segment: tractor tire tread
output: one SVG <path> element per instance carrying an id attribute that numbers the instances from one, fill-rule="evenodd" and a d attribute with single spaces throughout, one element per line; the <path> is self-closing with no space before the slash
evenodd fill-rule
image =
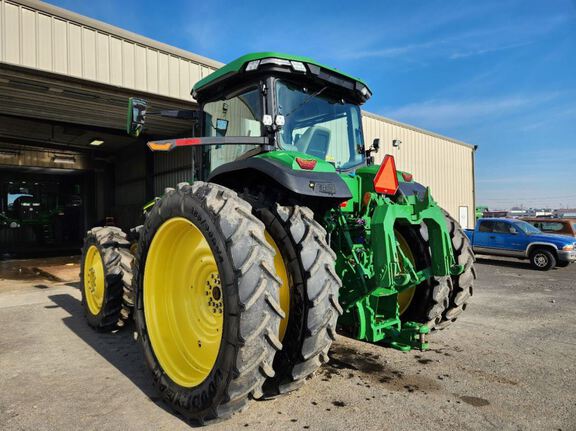
<path id="1" fill-rule="evenodd" d="M 450 276 L 451 286 L 451 290 L 448 305 L 443 313 L 441 321 L 436 325 L 435 329 L 444 329 L 454 322 L 462 313 L 466 309 L 467 305 L 473 294 L 473 285 L 476 278 L 476 272 L 474 267 L 475 257 L 470 244 L 469 240 L 464 231 L 456 220 L 443 210 L 451 240 L 456 263 L 464 266 L 464 270 L 460 275 Z"/>
<path id="2" fill-rule="evenodd" d="M 98 316 L 92 316 L 86 307 L 86 300 L 83 286 L 82 290 L 82 302 L 87 318 L 88 324 L 95 329 L 102 332 L 109 332 L 125 326 L 126 322 L 130 319 L 132 307 L 130 301 L 133 297 L 131 286 L 133 257 L 129 251 L 130 243 L 126 240 L 126 235 L 120 228 L 111 226 L 95 227 L 89 230 L 85 236 L 82 256 L 84 256 L 90 246 L 95 245 L 98 249 L 103 262 L 106 286 L 105 291 L 106 296 L 103 301 L 102 308 Z M 84 259 L 82 259 L 80 278 L 82 284 L 84 279 Z"/>
<path id="3" fill-rule="evenodd" d="M 144 350 L 148 350 L 147 361 L 153 372 L 155 385 L 160 392 L 161 398 L 181 414 L 197 425 L 221 421 L 246 408 L 249 399 L 262 397 L 262 384 L 273 374 L 272 363 L 275 355 L 282 345 L 273 334 L 277 333 L 280 321 L 278 301 L 279 281 L 273 270 L 273 250 L 265 241 L 263 223 L 252 215 L 251 206 L 230 189 L 217 184 L 197 181 L 192 184 L 181 183 L 161 198 L 149 214 L 140 235 L 135 266 L 134 288 L 136 292 L 136 321 L 140 339 L 147 337 L 141 292 L 143 280 L 143 262 L 155 231 L 154 223 L 185 213 L 197 205 L 210 216 L 225 241 L 228 259 L 236 278 L 229 288 L 238 291 L 230 300 L 236 300 L 238 311 L 238 328 L 221 341 L 231 347 L 234 352 L 228 379 L 219 383 L 224 386 L 218 399 L 207 401 L 199 407 L 181 407 L 182 399 L 191 396 L 203 398 L 206 393 L 202 395 L 188 395 L 178 390 L 166 390 L 165 384 L 168 378 L 156 363 L 152 349 L 143 342 Z"/>

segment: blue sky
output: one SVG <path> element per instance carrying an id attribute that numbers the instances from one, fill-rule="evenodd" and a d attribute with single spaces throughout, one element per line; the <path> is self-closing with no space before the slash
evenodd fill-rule
<path id="1" fill-rule="evenodd" d="M 375 96 L 364 106 L 367 110 L 480 146 L 476 157 L 477 203 L 502 208 L 517 204 L 526 206 L 576 206 L 576 0 L 518 0 L 458 1 L 454 0 L 345 2 L 323 0 L 282 2 L 256 1 L 196 1 L 176 0 L 160 2 L 149 0 L 48 0 L 53 4 L 226 63 L 247 52 L 273 50 L 309 56 L 362 78 L 369 83 Z"/>

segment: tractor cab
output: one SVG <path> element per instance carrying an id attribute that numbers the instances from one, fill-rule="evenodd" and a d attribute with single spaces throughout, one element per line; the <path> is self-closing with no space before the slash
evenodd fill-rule
<path id="1" fill-rule="evenodd" d="M 225 66 L 196 84 L 191 93 L 201 105 L 204 115 L 202 137 L 266 137 L 268 149 L 257 145 L 246 145 L 227 148 L 210 148 L 210 170 L 241 157 L 246 153 L 252 155 L 261 151 L 271 150 L 295 151 L 330 163 L 339 171 L 352 169 L 364 163 L 365 153 L 362 133 L 360 105 L 372 95 L 368 88 L 362 81 L 320 64 L 308 58 L 269 52 L 245 55 Z"/>
<path id="2" fill-rule="evenodd" d="M 149 145 L 152 150 L 170 150 L 178 146 L 204 144 L 201 157 L 204 170 L 201 176 L 205 178 L 219 166 L 265 152 L 274 151 L 296 152 L 310 159 L 328 162 L 338 172 L 352 170 L 366 163 L 366 150 L 363 138 L 360 105 L 370 98 L 371 93 L 366 84 L 360 80 L 337 70 L 320 64 L 309 58 L 269 52 L 244 55 L 196 83 L 191 93 L 200 105 L 200 110 L 193 113 L 167 111 L 158 114 L 196 119 L 195 136 L 207 139 L 154 141 Z M 146 113 L 145 101 L 131 98 L 129 110 L 128 132 L 137 136 L 142 129 Z"/>

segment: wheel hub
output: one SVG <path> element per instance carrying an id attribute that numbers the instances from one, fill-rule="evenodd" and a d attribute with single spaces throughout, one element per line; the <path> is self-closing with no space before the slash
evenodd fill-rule
<path id="1" fill-rule="evenodd" d="M 208 305 L 212 310 L 213 314 L 222 314 L 223 310 L 223 305 L 221 288 L 221 284 L 219 275 L 216 271 L 215 273 L 210 274 L 209 278 L 206 282 L 205 294 L 208 298 Z"/>
<path id="2" fill-rule="evenodd" d="M 86 302 L 89 310 L 93 315 L 98 315 L 101 310 L 104 298 L 105 286 L 105 275 L 103 262 L 99 250 L 95 245 L 91 245 L 88 249 L 84 262 L 84 290 Z"/>
<path id="3" fill-rule="evenodd" d="M 543 267 L 547 265 L 548 260 L 546 256 L 542 254 L 537 254 L 535 257 L 535 262 L 537 266 L 542 267 Z"/>
<path id="4" fill-rule="evenodd" d="M 224 294 L 214 254 L 204 235 L 196 225 L 186 218 L 178 217 L 165 221 L 154 236 L 149 249 L 144 270 L 144 280 L 143 293 L 145 319 L 151 345 L 160 365 L 169 378 L 179 385 L 190 388 L 201 384 L 212 372 L 219 354 L 223 331 L 224 313 Z"/>

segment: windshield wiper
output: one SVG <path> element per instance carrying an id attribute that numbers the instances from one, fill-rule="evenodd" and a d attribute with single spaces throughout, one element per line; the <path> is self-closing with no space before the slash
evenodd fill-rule
<path id="1" fill-rule="evenodd" d="M 297 111 L 312 100 L 312 98 L 316 97 L 321 94 L 321 93 L 327 89 L 327 85 L 321 88 L 321 89 L 314 93 L 310 95 L 299 105 L 290 112 L 288 114 L 284 115 L 285 118 L 289 116 Z"/>

